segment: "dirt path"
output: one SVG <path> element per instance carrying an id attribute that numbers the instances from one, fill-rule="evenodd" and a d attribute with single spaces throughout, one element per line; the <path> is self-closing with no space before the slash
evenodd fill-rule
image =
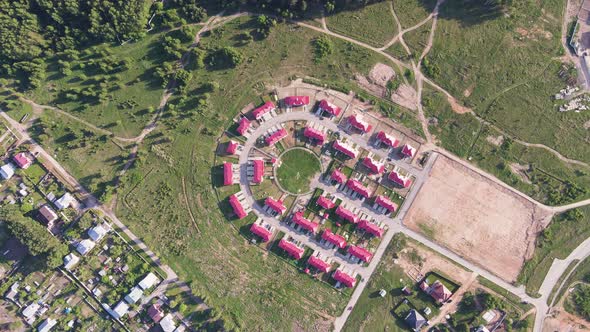
<path id="1" fill-rule="evenodd" d="M 378 49 L 382 51 L 388 48 L 394 44 L 398 39 L 402 39 L 403 35 L 408 32 L 415 30 L 419 28 L 433 18 L 434 11 L 419 23 L 411 27 L 404 29 L 402 29 L 401 24 L 398 19 L 393 7 L 392 3 L 390 3 L 392 13 L 398 25 L 398 34 L 395 36 L 388 42 L 382 47 Z M 439 0 L 439 2 L 441 2 L 442 3 L 443 2 Z"/>

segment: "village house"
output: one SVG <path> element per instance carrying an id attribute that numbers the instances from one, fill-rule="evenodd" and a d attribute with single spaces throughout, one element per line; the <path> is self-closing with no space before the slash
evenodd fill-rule
<path id="1" fill-rule="evenodd" d="M 39 326 L 37 330 L 39 332 L 47 332 L 51 330 L 57 323 L 56 319 L 48 318 L 42 322 Z"/>
<path id="2" fill-rule="evenodd" d="M 382 195 L 378 195 L 375 199 L 375 203 L 373 207 L 377 211 L 385 213 L 385 214 L 390 213 L 397 211 L 398 207 L 398 205 L 392 201 L 392 200 L 387 197 Z"/>
<path id="3" fill-rule="evenodd" d="M 65 193 L 63 196 L 54 202 L 55 206 L 59 209 L 57 210 L 62 210 L 70 207 L 74 199 L 71 195 L 70 193 Z"/>
<path id="4" fill-rule="evenodd" d="M 325 209 L 331 209 L 335 207 L 335 203 L 331 200 L 328 198 L 324 196 L 319 196 L 316 202 L 317 205 Z"/>
<path id="5" fill-rule="evenodd" d="M 349 126 L 358 131 L 359 133 L 364 134 L 369 132 L 372 128 L 372 126 L 367 122 L 364 119 L 361 115 L 355 114 L 348 117 L 348 122 Z"/>
<path id="6" fill-rule="evenodd" d="M 50 207 L 46 204 L 45 204 L 38 210 L 38 214 L 37 214 L 40 221 L 45 225 L 49 227 L 52 227 L 53 223 L 58 219 L 58 216 L 54 210 Z"/>
<path id="7" fill-rule="evenodd" d="M 377 142 L 378 144 L 386 146 L 388 148 L 396 148 L 398 147 L 400 142 L 393 136 L 386 133 L 380 130 L 376 136 Z"/>
<path id="8" fill-rule="evenodd" d="M 239 165 L 236 165 L 229 162 L 224 162 L 223 166 L 224 180 L 224 186 L 235 185 L 233 184 L 239 183 Z"/>
<path id="9" fill-rule="evenodd" d="M 80 254 L 84 256 L 94 248 L 96 244 L 91 240 L 87 239 L 83 239 L 85 240 L 80 241 L 76 247 L 76 249 Z"/>
<path id="10" fill-rule="evenodd" d="M 341 218 L 345 220 L 354 224 L 357 224 L 359 220 L 359 217 L 354 213 L 350 210 L 346 209 L 343 205 L 339 205 L 335 213 Z"/>
<path id="11" fill-rule="evenodd" d="M 443 283 L 438 280 L 435 281 L 432 285 L 428 285 L 425 279 L 419 284 L 419 288 L 428 294 L 439 304 L 443 304 L 449 301 L 453 294 Z"/>
<path id="12" fill-rule="evenodd" d="M 267 145 L 271 147 L 275 145 L 275 144 L 283 139 L 288 136 L 288 132 L 283 128 L 280 128 L 273 132 L 265 138 L 265 141 Z"/>
<path id="13" fill-rule="evenodd" d="M 98 242 L 107 234 L 110 229 L 110 225 L 109 227 L 108 224 L 99 224 L 88 230 L 88 235 L 94 242 Z"/>
<path id="14" fill-rule="evenodd" d="M 343 270 L 339 268 L 339 269 L 335 270 L 332 276 L 334 280 L 335 280 L 341 284 L 349 288 L 353 288 L 355 286 L 356 282 L 356 278 L 353 276 L 347 273 Z"/>
<path id="15" fill-rule="evenodd" d="M 316 234 L 319 228 L 319 224 L 311 221 L 303 217 L 303 212 L 299 211 L 292 215 L 292 221 L 306 231 Z"/>
<path id="16" fill-rule="evenodd" d="M 318 145 L 323 145 L 325 141 L 326 137 L 326 134 L 322 131 L 320 129 L 314 128 L 310 126 L 306 126 L 304 129 L 303 134 L 305 137 L 309 139 L 313 142 Z"/>
<path id="17" fill-rule="evenodd" d="M 6 164 L 0 167 L 0 176 L 5 180 L 11 179 L 15 172 L 15 168 L 13 164 L 9 163 Z"/>
<path id="18" fill-rule="evenodd" d="M 236 130 L 240 135 L 244 136 L 248 133 L 251 126 L 251 124 L 249 120 L 247 118 L 243 117 L 239 120 L 238 125 L 238 126 Z"/>
<path id="19" fill-rule="evenodd" d="M 327 261 L 321 258 L 319 252 L 315 252 L 314 254 L 309 257 L 308 262 L 309 265 L 317 270 L 317 271 L 326 273 L 330 271 L 331 266 L 330 262 Z"/>
<path id="20" fill-rule="evenodd" d="M 281 200 L 275 200 L 272 196 L 271 198 L 270 196 L 266 198 L 265 203 L 265 211 L 271 215 L 274 216 L 279 216 L 285 213 L 287 209 L 286 207 Z"/>
<path id="21" fill-rule="evenodd" d="M 400 152 L 400 153 L 402 156 L 403 157 L 412 158 L 414 157 L 416 153 L 416 149 L 413 147 L 407 144 L 405 144 L 402 148 Z"/>
<path id="22" fill-rule="evenodd" d="M 252 111 L 252 117 L 256 120 L 267 119 L 266 115 L 268 114 L 269 115 L 276 110 L 276 108 L 275 104 L 271 101 L 267 101 L 261 106 L 257 108 Z"/>
<path id="23" fill-rule="evenodd" d="M 232 207 L 232 208 L 238 219 L 242 219 L 246 217 L 250 209 L 246 210 L 244 206 L 244 196 L 242 192 L 237 192 L 239 193 L 233 194 L 229 197 L 229 202 Z"/>
<path id="24" fill-rule="evenodd" d="M 320 101 L 318 109 L 320 115 L 331 117 L 337 116 L 341 113 L 341 109 L 339 107 L 325 99 L 324 99 Z"/>
<path id="25" fill-rule="evenodd" d="M 159 323 L 159 324 L 161 328 L 164 332 L 172 332 L 176 329 L 176 325 L 173 318 L 172 314 L 168 313 Z"/>
<path id="26" fill-rule="evenodd" d="M 288 255 L 297 260 L 301 259 L 303 256 L 304 252 L 304 248 L 300 247 L 294 243 L 283 238 L 279 242 L 279 248 L 280 248 L 285 251 Z"/>
<path id="27" fill-rule="evenodd" d="M 310 101 L 310 100 L 309 96 L 288 96 L 283 99 L 283 102 L 284 106 L 289 108 L 294 107 L 299 107 L 309 105 Z"/>
<path id="28" fill-rule="evenodd" d="M 363 165 L 369 169 L 372 174 L 382 174 L 385 168 L 385 164 L 383 162 L 379 162 L 368 156 L 363 159 Z"/>
<path id="29" fill-rule="evenodd" d="M 149 272 L 138 284 L 138 286 L 145 291 L 155 286 L 159 281 L 158 277 L 154 274 L 155 273 Z"/>
<path id="30" fill-rule="evenodd" d="M 14 163 L 20 168 L 22 169 L 26 169 L 31 166 L 32 162 L 32 161 L 28 156 L 28 154 L 24 152 L 19 152 L 21 153 L 16 154 L 13 158 Z"/>
<path id="31" fill-rule="evenodd" d="M 423 326 L 425 326 L 427 322 L 425 318 L 416 310 L 415 309 L 411 309 L 405 319 L 406 324 L 409 326 L 412 331 L 417 332 L 421 330 Z"/>
<path id="32" fill-rule="evenodd" d="M 135 304 L 143 295 L 143 291 L 140 287 L 136 286 L 134 286 L 131 290 L 124 298 L 125 301 L 129 304 Z"/>
<path id="33" fill-rule="evenodd" d="M 388 179 L 391 181 L 404 188 L 408 188 L 411 185 L 412 181 L 410 176 L 409 175 L 405 175 L 400 172 L 399 168 L 396 168 L 389 173 Z"/>
<path id="34" fill-rule="evenodd" d="M 367 250 L 361 247 L 353 245 L 349 245 L 347 252 L 352 256 L 357 258 L 364 262 L 368 262 L 372 259 L 373 254 Z"/>
<path id="35" fill-rule="evenodd" d="M 332 145 L 333 148 L 337 151 L 342 153 L 348 157 L 352 159 L 356 158 L 358 154 L 358 150 L 356 149 L 352 146 L 345 142 L 339 141 L 340 140 L 335 140 Z"/>
<path id="36" fill-rule="evenodd" d="M 358 225 L 359 230 L 364 230 L 365 232 L 377 237 L 381 238 L 384 232 L 384 229 L 378 225 L 367 220 L 361 220 Z"/>
<path id="37" fill-rule="evenodd" d="M 329 229 L 326 229 L 322 234 L 321 238 L 325 241 L 336 246 L 337 247 L 341 249 L 345 248 L 347 244 L 346 240 L 344 237 L 334 233 Z"/>
<path id="38" fill-rule="evenodd" d="M 80 258 L 73 253 L 69 253 L 68 255 L 64 256 L 63 262 L 65 263 L 63 265 L 65 269 L 69 271 L 79 262 Z"/>
<path id="39" fill-rule="evenodd" d="M 272 234 L 273 230 L 272 226 L 266 223 L 260 218 L 258 218 L 252 225 L 249 230 L 254 234 L 261 238 L 263 242 L 267 242 L 272 238 Z"/>
<path id="40" fill-rule="evenodd" d="M 147 310 L 148 315 L 152 320 L 155 323 L 159 323 L 160 321 L 164 316 L 164 314 L 159 304 L 153 303 Z"/>

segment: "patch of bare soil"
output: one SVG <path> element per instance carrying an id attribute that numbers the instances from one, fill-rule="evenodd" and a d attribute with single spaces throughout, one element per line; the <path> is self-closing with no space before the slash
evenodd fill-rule
<path id="1" fill-rule="evenodd" d="M 585 121 L 584 128 L 586 129 L 590 129 L 590 120 L 586 122 Z"/>
<path id="2" fill-rule="evenodd" d="M 476 85 L 474 84 L 476 83 L 473 84 L 466 89 L 464 90 L 463 95 L 465 97 L 469 97 L 472 93 Z"/>
<path id="3" fill-rule="evenodd" d="M 486 137 L 486 141 L 493 145 L 497 146 L 501 146 L 504 141 L 504 137 L 501 135 L 500 135 L 496 137 L 494 136 L 488 136 Z"/>
<path id="4" fill-rule="evenodd" d="M 367 77 L 361 74 L 355 74 L 355 79 L 360 86 L 374 95 L 382 97 L 385 97 L 386 93 L 386 87 L 377 85 L 370 82 Z"/>
<path id="5" fill-rule="evenodd" d="M 516 175 L 524 182 L 528 184 L 532 184 L 532 183 L 528 176 L 526 172 L 531 168 L 527 165 L 521 165 L 517 163 L 510 163 L 509 167 L 512 173 Z"/>
<path id="6" fill-rule="evenodd" d="M 417 196 L 404 220 L 404 224 L 411 229 L 425 234 L 458 254 L 492 272 L 509 282 L 515 281 L 526 259 L 532 257 L 536 238 L 549 216 L 548 212 L 508 189 L 464 166 L 443 156 L 439 156 L 428 179 Z"/>
<path id="7" fill-rule="evenodd" d="M 555 308 L 553 314 L 545 319 L 544 324 L 542 331 L 544 332 L 565 331 L 573 332 L 584 331 L 590 331 L 590 324 L 583 319 L 571 314 L 560 308 L 559 309 Z"/>
<path id="8" fill-rule="evenodd" d="M 401 84 L 397 90 L 391 96 L 391 100 L 395 103 L 412 110 L 417 110 L 417 93 L 415 89 L 411 86 L 406 84 Z"/>
<path id="9" fill-rule="evenodd" d="M 448 101 L 452 109 L 455 113 L 462 114 L 469 113 L 473 111 L 469 108 L 465 106 L 459 104 L 455 99 L 451 97 L 447 97 L 447 101 Z"/>
<path id="10" fill-rule="evenodd" d="M 382 63 L 376 63 L 369 73 L 368 80 L 374 84 L 385 87 L 390 80 L 395 76 L 395 72 L 393 68 L 389 66 Z"/>

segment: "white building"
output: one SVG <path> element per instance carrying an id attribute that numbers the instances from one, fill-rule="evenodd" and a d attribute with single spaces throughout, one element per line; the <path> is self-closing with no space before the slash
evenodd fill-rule
<path id="1" fill-rule="evenodd" d="M 101 225 L 98 225 L 88 230 L 88 234 L 91 239 L 96 242 L 100 241 L 107 233 L 109 231 L 106 229 Z"/>
<path id="2" fill-rule="evenodd" d="M 74 199 L 70 194 L 71 193 L 65 193 L 62 197 L 55 201 L 54 203 L 59 210 L 62 210 L 67 208 L 70 207 L 71 204 Z"/>
<path id="3" fill-rule="evenodd" d="M 174 322 L 172 314 L 168 313 L 160 322 L 160 326 L 164 332 L 173 332 L 176 328 L 176 326 Z"/>
<path id="4" fill-rule="evenodd" d="M 88 239 L 84 239 L 78 244 L 76 248 L 78 252 L 82 255 L 84 255 L 90 251 L 94 248 L 95 244 L 94 242 Z"/>
<path id="5" fill-rule="evenodd" d="M 63 260 L 64 262 L 64 268 L 67 270 L 69 270 L 75 266 L 79 261 L 79 257 L 74 254 L 75 253 L 71 253 L 67 255 L 66 255 Z"/>
<path id="6" fill-rule="evenodd" d="M 156 284 L 157 284 L 159 280 L 156 276 L 156 275 L 151 272 L 139 282 L 139 287 L 140 287 L 144 290 L 146 290 L 152 287 Z"/>
<path id="7" fill-rule="evenodd" d="M 28 320 L 34 317 L 38 310 L 39 310 L 40 306 L 37 302 L 34 302 L 32 303 L 24 309 L 22 313 L 24 317 Z"/>
<path id="8" fill-rule="evenodd" d="M 130 293 L 125 296 L 125 298 L 124 298 L 127 303 L 132 304 L 136 303 L 143 295 L 143 290 L 137 286 L 136 286 L 131 289 Z"/>
<path id="9" fill-rule="evenodd" d="M 120 301 L 111 312 L 112 315 L 117 319 L 119 319 L 126 315 L 129 309 L 129 306 L 124 301 Z"/>
<path id="10" fill-rule="evenodd" d="M 47 332 L 51 330 L 57 323 L 57 321 L 51 318 L 47 318 L 44 322 L 40 324 L 37 330 L 39 332 Z"/>
<path id="11" fill-rule="evenodd" d="M 10 163 L 8 163 L 0 167 L 0 175 L 4 180 L 8 180 L 9 179 L 14 175 L 15 169 L 14 165 Z"/>

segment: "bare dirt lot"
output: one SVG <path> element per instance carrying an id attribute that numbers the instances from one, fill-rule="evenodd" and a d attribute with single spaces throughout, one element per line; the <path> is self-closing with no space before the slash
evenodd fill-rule
<path id="1" fill-rule="evenodd" d="M 559 309 L 554 312 L 551 317 L 547 317 L 544 323 L 542 332 L 567 331 L 571 332 L 584 331 L 590 331 L 590 324 L 584 320 L 568 313 L 563 309 Z"/>
<path id="2" fill-rule="evenodd" d="M 532 255 L 536 237 L 548 220 L 549 214 L 534 204 L 475 172 L 441 155 L 437 160 L 428 179 L 414 201 L 404 221 L 405 226 L 422 233 L 509 282 L 515 281 L 525 260 Z"/>

